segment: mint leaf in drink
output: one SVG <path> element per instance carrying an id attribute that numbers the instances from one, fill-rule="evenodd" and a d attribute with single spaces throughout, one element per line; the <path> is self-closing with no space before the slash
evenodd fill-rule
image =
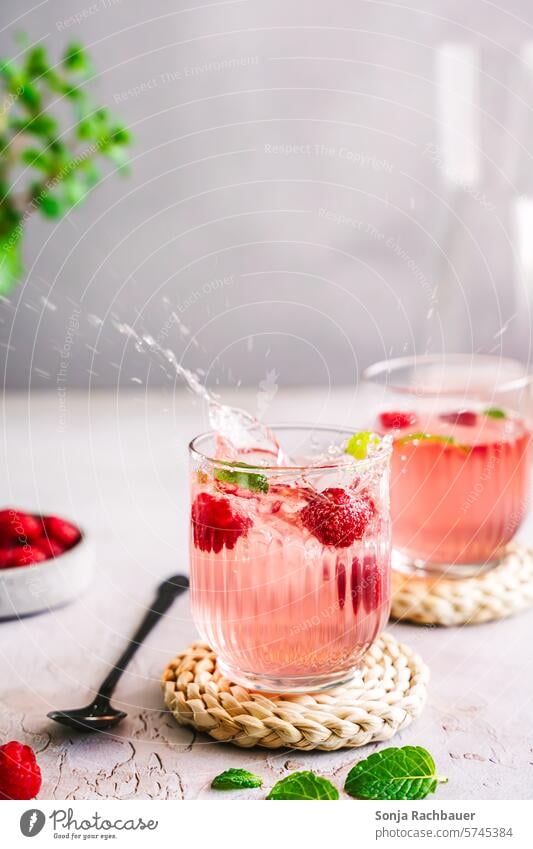
<path id="1" fill-rule="evenodd" d="M 397 440 L 397 444 L 408 444 L 413 442 L 432 443 L 447 445 L 452 445 L 464 453 L 469 454 L 471 450 L 471 446 L 459 443 L 453 438 L 454 437 L 435 434 L 430 434 L 422 432 L 416 432 L 418 433 L 409 434 Z"/>
<path id="2" fill-rule="evenodd" d="M 329 780 L 316 775 L 310 771 L 304 771 L 300 772 L 295 772 L 276 783 L 267 797 L 267 800 L 339 800 L 339 795 L 338 791 Z"/>
<path id="3" fill-rule="evenodd" d="M 416 432 L 402 437 L 396 441 L 399 443 L 404 444 L 414 442 L 429 442 L 447 444 L 457 444 L 453 437 L 422 432 Z"/>
<path id="4" fill-rule="evenodd" d="M 261 777 L 243 769 L 231 768 L 214 777 L 210 787 L 215 789 L 224 790 L 251 788 L 261 787 L 263 782 Z"/>
<path id="5" fill-rule="evenodd" d="M 269 488 L 268 480 L 264 475 L 253 472 L 246 471 L 246 469 L 255 468 L 241 462 L 231 463 L 232 469 L 219 469 L 215 471 L 215 476 L 216 480 L 227 483 L 236 485 L 240 488 L 249 490 L 255 492 L 267 493 Z"/>
<path id="6" fill-rule="evenodd" d="M 427 750 L 421 747 L 405 746 L 401 748 L 391 747 L 375 753 L 355 765 L 348 774 L 344 789 L 350 795 L 356 798 L 378 800 L 415 800 L 422 799 L 435 791 L 439 783 L 446 783 L 447 779 L 436 774 L 436 768 L 433 759 Z"/>
<path id="7" fill-rule="evenodd" d="M 349 440 L 345 448 L 345 453 L 347 453 L 359 460 L 367 459 L 369 446 L 379 444 L 379 437 L 374 433 L 370 431 L 362 431 L 354 434 Z"/>
<path id="8" fill-rule="evenodd" d="M 507 418 L 505 411 L 499 408 L 489 408 L 484 411 L 484 415 L 494 419 L 503 419 Z"/>

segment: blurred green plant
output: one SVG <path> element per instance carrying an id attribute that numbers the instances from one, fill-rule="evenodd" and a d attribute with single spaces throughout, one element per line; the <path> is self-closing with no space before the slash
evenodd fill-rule
<path id="1" fill-rule="evenodd" d="M 25 47 L 20 61 L 0 59 L 0 295 L 7 295 L 23 276 L 22 245 L 26 222 L 35 211 L 48 218 L 59 218 L 83 201 L 102 176 L 101 164 L 107 158 L 123 173 L 127 168 L 126 146 L 132 141 L 129 131 L 114 119 L 107 108 L 96 106 L 87 90 L 87 84 L 93 74 L 92 62 L 82 45 L 74 42 L 68 46 L 60 63 L 51 65 L 46 48 L 41 44 Z M 72 121 L 64 118 L 64 103 L 69 104 L 72 114 Z"/>

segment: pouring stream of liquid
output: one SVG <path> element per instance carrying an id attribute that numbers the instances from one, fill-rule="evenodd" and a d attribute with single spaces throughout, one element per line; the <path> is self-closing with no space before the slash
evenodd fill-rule
<path id="1" fill-rule="evenodd" d="M 210 425 L 217 435 L 217 451 L 223 459 L 232 459 L 232 454 L 241 455 L 248 452 L 260 452 L 266 456 L 270 455 L 276 465 L 290 465 L 290 459 L 286 456 L 273 432 L 247 411 L 221 403 L 218 398 L 203 385 L 196 374 L 179 363 L 173 351 L 162 346 L 149 334 L 139 334 L 127 323 L 115 322 L 116 327 L 120 333 L 127 336 L 133 340 L 138 351 L 147 352 L 165 362 L 177 376 L 184 380 L 193 393 L 207 404 Z"/>

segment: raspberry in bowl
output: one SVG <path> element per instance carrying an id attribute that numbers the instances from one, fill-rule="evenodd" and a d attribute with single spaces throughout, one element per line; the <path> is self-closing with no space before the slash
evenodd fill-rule
<path id="1" fill-rule="evenodd" d="M 219 666 L 229 679 L 251 688 L 275 692 L 307 692 L 335 686 L 350 679 L 388 618 L 390 599 L 390 534 L 388 481 L 391 441 L 369 433 L 354 435 L 341 429 L 283 426 L 274 430 L 291 464 L 269 465 L 263 453 L 248 450 L 242 457 L 225 459 L 213 432 L 199 437 L 191 443 L 191 587 L 193 615 L 202 636 L 217 653 Z"/>
<path id="2" fill-rule="evenodd" d="M 83 532 L 72 522 L 56 515 L 39 515 L 9 507 L 0 510 L 0 619 L 17 617 L 39 612 L 65 603 L 73 599 L 86 588 L 92 575 L 92 558 Z"/>

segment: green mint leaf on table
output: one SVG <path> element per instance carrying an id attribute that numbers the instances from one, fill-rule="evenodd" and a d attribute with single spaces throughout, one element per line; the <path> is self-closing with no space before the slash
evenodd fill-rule
<path id="1" fill-rule="evenodd" d="M 345 448 L 345 453 L 347 453 L 359 460 L 367 459 L 369 446 L 379 444 L 379 437 L 374 433 L 370 431 L 363 431 L 354 434 L 349 440 Z"/>
<path id="2" fill-rule="evenodd" d="M 406 746 L 401 748 L 391 747 L 375 753 L 355 765 L 347 775 L 344 791 L 355 798 L 379 800 L 417 800 L 425 798 L 429 794 L 435 792 L 439 783 L 445 783 L 447 779 L 436 774 L 435 764 L 429 752 L 421 747 Z"/>
<path id="3" fill-rule="evenodd" d="M 216 480 L 227 483 L 236 485 L 242 489 L 246 489 L 256 492 L 267 493 L 269 488 L 268 481 L 264 475 L 258 473 L 246 471 L 246 469 L 255 468 L 240 462 L 231 463 L 232 469 L 220 469 L 216 470 L 215 475 Z"/>
<path id="4" fill-rule="evenodd" d="M 329 780 L 316 775 L 309 771 L 302 771 L 293 773 L 275 784 L 267 797 L 267 800 L 339 800 L 339 795 L 338 791 Z"/>
<path id="5" fill-rule="evenodd" d="M 484 415 L 494 419 L 503 419 L 507 418 L 506 413 L 502 409 L 496 408 L 489 408 L 484 411 Z"/>
<path id="6" fill-rule="evenodd" d="M 230 768 L 214 778 L 211 784 L 212 789 L 226 790 L 250 788 L 254 788 L 261 787 L 263 782 L 262 778 L 244 769 Z"/>

